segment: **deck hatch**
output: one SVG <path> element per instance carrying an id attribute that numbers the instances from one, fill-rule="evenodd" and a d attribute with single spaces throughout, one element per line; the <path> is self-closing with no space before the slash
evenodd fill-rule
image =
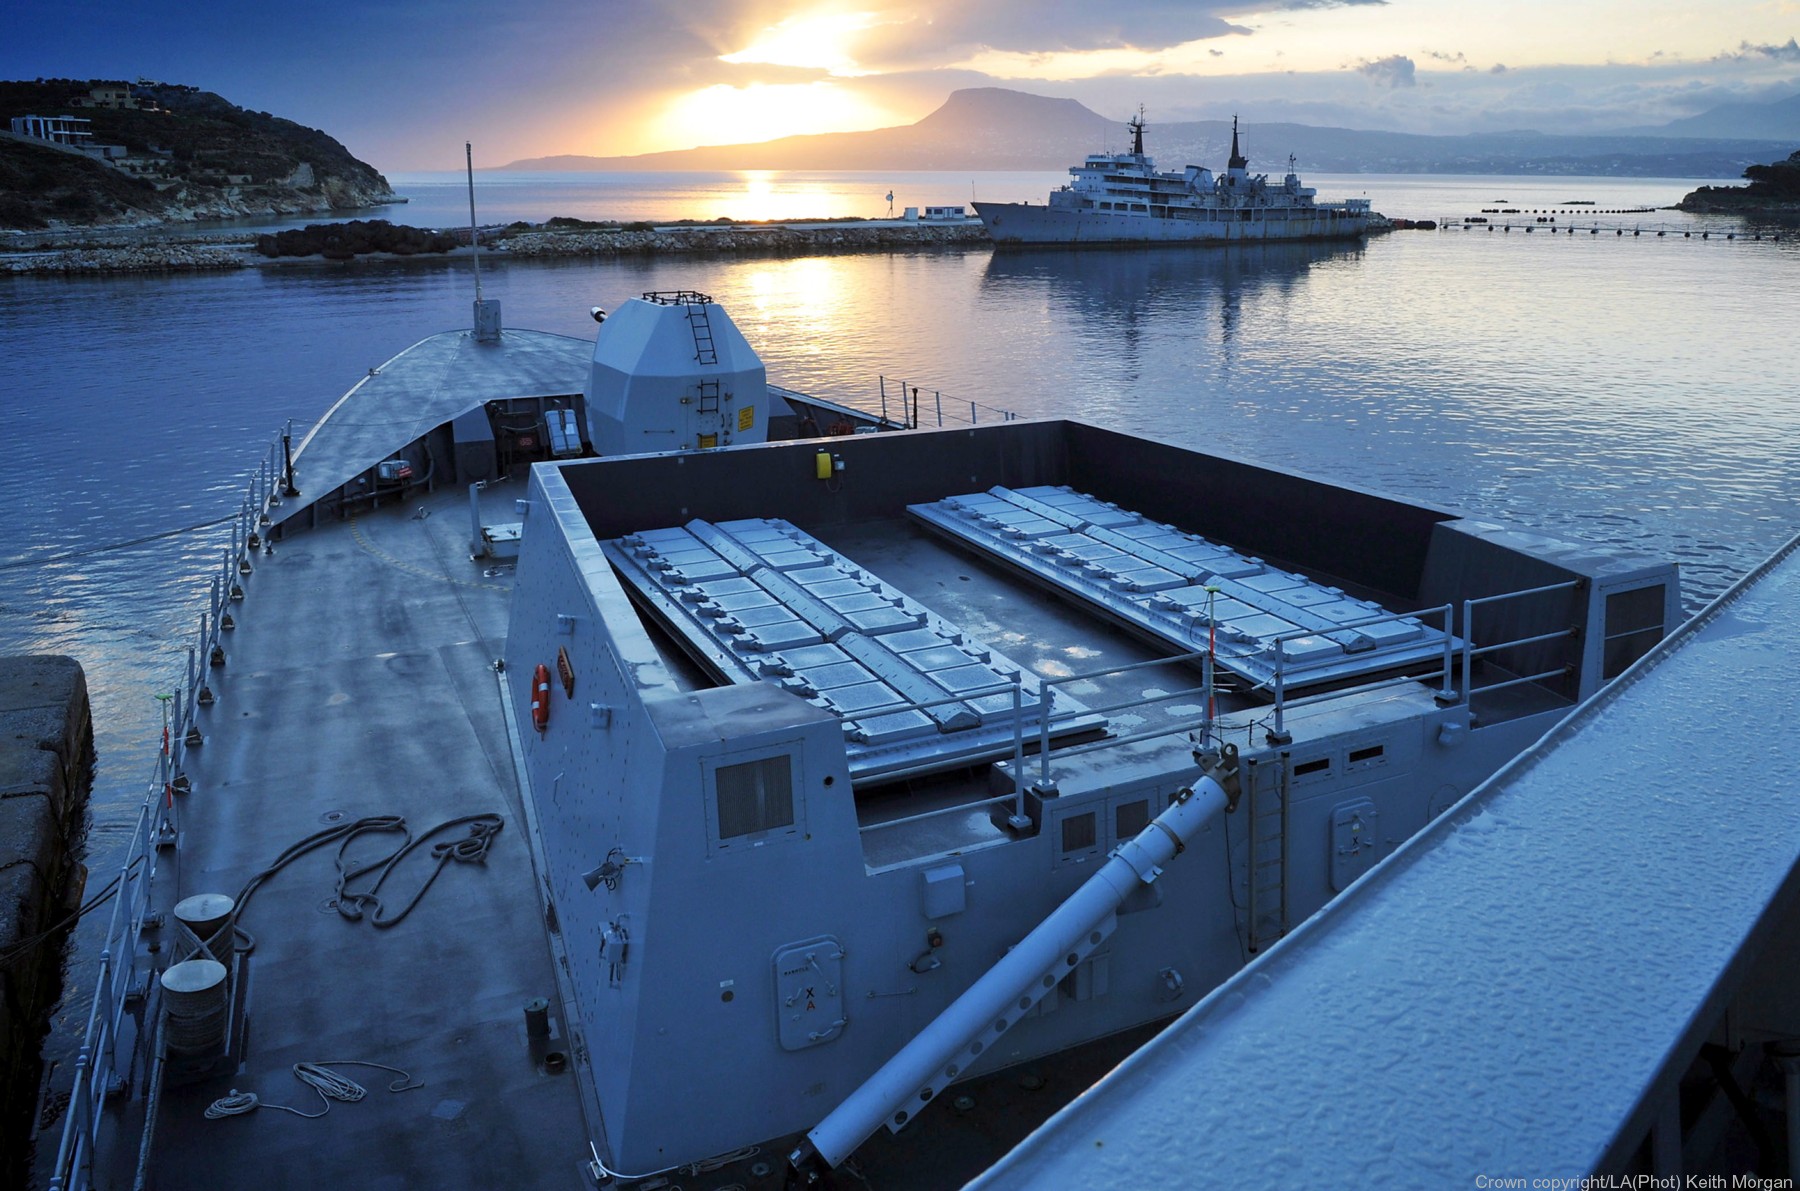
<path id="1" fill-rule="evenodd" d="M 696 520 L 684 526 L 634 533 L 603 543 L 603 550 L 633 594 L 718 681 L 736 684 L 771 681 L 841 718 L 851 776 L 857 782 L 928 772 L 1009 756 L 1015 746 L 1013 687 L 1017 683 L 1023 739 L 1035 744 L 1040 737 L 1042 691 L 1036 677 L 789 523 L 771 518 L 716 523 Z M 1106 722 L 1062 690 L 1050 694 L 1049 723 L 1052 739 L 1094 730 Z"/>
<path id="2" fill-rule="evenodd" d="M 1444 661 L 1445 633 L 1410 615 L 1364 624 L 1390 614 L 1381 606 L 1065 487 L 1042 486 L 1017 490 L 1002 487 L 908 507 L 909 514 L 938 532 L 1182 652 L 1204 649 L 1213 638 L 1221 667 L 1262 686 L 1273 686 L 1278 659 L 1285 687 L 1301 688 Z M 1059 533 L 1037 536 L 1035 525 L 1054 521 Z"/>

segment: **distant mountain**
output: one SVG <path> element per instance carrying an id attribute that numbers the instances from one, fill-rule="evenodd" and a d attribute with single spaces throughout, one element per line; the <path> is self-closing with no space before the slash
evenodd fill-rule
<path id="1" fill-rule="evenodd" d="M 626 157 L 555 156 L 519 160 L 499 168 L 507 170 L 1060 170 L 1078 162 L 1089 153 L 1130 148 L 1124 121 L 1107 119 L 1072 99 L 1041 97 L 998 87 L 955 91 L 942 107 L 912 125 L 861 132 L 796 136 L 755 144 L 707 147 Z M 1785 155 L 1792 146 L 1775 140 L 1730 140 L 1664 133 L 1653 136 L 1555 136 L 1526 131 L 1455 136 L 1427 136 L 1284 124 L 1245 124 L 1241 133 L 1254 170 L 1279 175 L 1292 153 L 1303 170 L 1348 173 L 1423 173 L 1736 177 L 1748 165 Z M 1165 169 L 1192 163 L 1222 168 L 1230 144 L 1229 120 L 1150 124 L 1145 147 Z"/>
<path id="2" fill-rule="evenodd" d="M 1020 170 L 1061 167 L 1104 144 L 1109 136 L 1115 145 L 1123 146 L 1123 124 L 1098 115 L 1074 100 L 1049 98 L 997 88 L 956 90 L 940 108 L 914 124 L 862 132 L 803 135 L 746 145 L 718 146 L 623 157 L 557 156 L 520 160 L 498 168 L 509 170 L 710 170 L 733 169 L 822 170 L 925 170 L 958 169 Z"/>
<path id="3" fill-rule="evenodd" d="M 1765 103 L 1735 103 L 1723 105 L 1696 115 L 1657 126 L 1626 130 L 1629 134 L 1689 138 L 1727 138 L 1764 139 L 1800 143 L 1800 92 L 1783 99 Z"/>

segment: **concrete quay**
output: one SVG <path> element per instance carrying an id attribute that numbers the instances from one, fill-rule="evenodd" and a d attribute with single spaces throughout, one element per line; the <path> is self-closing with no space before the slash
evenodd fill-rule
<path id="1" fill-rule="evenodd" d="M 32 655 L 0 658 L 0 1156 L 0 1185 L 23 1186 L 28 1138 L 38 1090 L 40 1045 L 50 1011 L 60 994 L 62 959 L 59 930 L 83 894 L 73 854 L 86 807 L 92 762 L 92 735 L 88 690 L 80 663 L 65 656 Z"/>

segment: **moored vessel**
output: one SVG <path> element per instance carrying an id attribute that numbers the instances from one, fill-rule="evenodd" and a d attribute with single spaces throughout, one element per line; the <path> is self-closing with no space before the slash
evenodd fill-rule
<path id="1" fill-rule="evenodd" d="M 1370 227 L 1370 202 L 1365 198 L 1319 203 L 1314 189 L 1301 184 L 1290 155 L 1288 172 L 1279 184 L 1249 172 L 1249 160 L 1240 150 L 1237 120 L 1233 118 L 1231 151 L 1225 171 L 1217 174 L 1207 167 L 1189 165 L 1182 171 L 1159 171 L 1144 150 L 1142 111 L 1127 124 L 1132 136 L 1131 152 L 1091 154 L 1082 165 L 1071 167 L 1072 182 L 1050 193 L 1047 204 L 975 202 L 974 206 L 993 240 L 998 244 L 1081 245 L 1200 242 L 1226 243 L 1361 237 Z"/>

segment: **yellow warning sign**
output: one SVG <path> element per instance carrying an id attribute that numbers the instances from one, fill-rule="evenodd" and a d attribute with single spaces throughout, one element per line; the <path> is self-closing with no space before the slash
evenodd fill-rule
<path id="1" fill-rule="evenodd" d="M 755 406 L 747 405 L 739 410 L 737 421 L 737 428 L 739 432 L 749 431 L 754 425 Z"/>

